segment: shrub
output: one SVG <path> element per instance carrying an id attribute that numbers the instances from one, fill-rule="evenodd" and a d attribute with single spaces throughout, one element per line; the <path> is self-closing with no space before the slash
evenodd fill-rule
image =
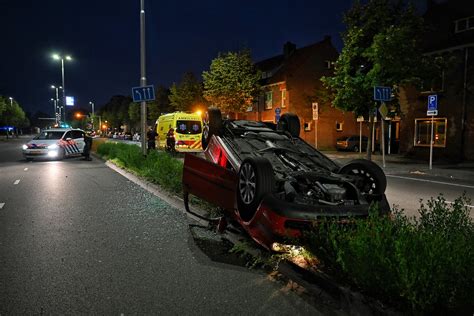
<path id="1" fill-rule="evenodd" d="M 445 312 L 452 311 L 472 313 L 474 292 L 474 225 L 467 206 L 470 202 L 464 195 L 449 205 L 442 196 L 430 200 L 425 204 L 421 203 L 419 218 L 408 218 L 401 212 L 395 211 L 393 217 L 379 216 L 376 208 L 372 209 L 367 219 L 354 220 L 353 225 L 342 226 L 334 221 L 326 221 L 316 227 L 308 236 L 308 249 L 323 262 L 327 270 L 371 294 L 393 302 L 400 302 L 413 312 Z"/>

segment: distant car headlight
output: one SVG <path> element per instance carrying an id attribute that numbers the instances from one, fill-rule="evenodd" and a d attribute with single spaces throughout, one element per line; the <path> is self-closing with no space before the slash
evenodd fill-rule
<path id="1" fill-rule="evenodd" d="M 29 147 L 25 144 L 23 144 L 22 147 L 23 150 L 25 150 Z"/>
<path id="2" fill-rule="evenodd" d="M 51 150 L 58 149 L 58 145 L 56 144 L 51 144 L 53 145 L 49 145 L 48 148 L 49 149 Z"/>

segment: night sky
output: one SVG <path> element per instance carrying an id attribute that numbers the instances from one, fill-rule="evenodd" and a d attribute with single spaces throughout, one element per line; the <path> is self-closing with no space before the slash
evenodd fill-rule
<path id="1" fill-rule="evenodd" d="M 33 113 L 39 110 L 52 114 L 54 105 L 48 100 L 55 95 L 49 85 L 61 83 L 60 62 L 51 59 L 52 52 L 70 54 L 74 60 L 65 64 L 65 82 L 67 94 L 76 96 L 76 107 L 87 108 L 88 101 L 94 101 L 97 109 L 113 95 L 121 94 L 130 95 L 131 87 L 139 85 L 139 0 L 0 0 L 0 31 L 2 44 L 0 51 L 0 95 L 13 96 L 26 111 Z M 256 61 L 282 53 L 282 46 L 287 40 L 301 47 L 320 41 L 326 35 L 332 36 L 334 45 L 340 50 L 342 45 L 339 34 L 344 28 L 342 21 L 343 12 L 350 8 L 352 0 L 271 0 L 244 0 L 220 1 L 214 0 L 180 1 L 146 0 L 147 60 L 147 78 L 149 84 L 168 86 L 179 81 L 184 72 L 192 71 L 200 77 L 203 70 L 207 70 L 211 61 L 219 53 L 249 47 Z"/>

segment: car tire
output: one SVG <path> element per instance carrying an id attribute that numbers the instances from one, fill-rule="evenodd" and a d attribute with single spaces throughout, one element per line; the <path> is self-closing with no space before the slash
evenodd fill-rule
<path id="1" fill-rule="evenodd" d="M 300 123 L 299 119 L 297 115 L 292 113 L 286 113 L 281 116 L 281 117 L 278 123 L 279 130 L 285 131 L 289 133 L 293 138 L 299 137 L 300 131 Z"/>
<path id="2" fill-rule="evenodd" d="M 383 171 L 378 165 L 371 161 L 363 159 L 356 159 L 343 166 L 338 173 L 343 174 L 352 175 L 358 177 L 356 185 L 363 194 L 375 195 L 384 194 L 386 189 L 387 183 L 386 177 Z"/>
<path id="3" fill-rule="evenodd" d="M 220 109 L 216 108 L 209 108 L 206 114 L 206 117 L 204 121 L 204 126 L 202 136 L 202 145 L 203 149 L 206 149 L 213 134 L 214 135 L 218 136 L 222 135 L 222 125 L 223 127 L 222 119 L 222 115 Z"/>
<path id="4" fill-rule="evenodd" d="M 238 174 L 237 195 L 237 203 L 239 214 L 242 220 L 246 222 L 250 221 L 253 217 L 263 198 L 274 190 L 275 184 L 275 179 L 273 169 L 271 163 L 266 158 L 260 157 L 248 157 L 242 163 Z"/>

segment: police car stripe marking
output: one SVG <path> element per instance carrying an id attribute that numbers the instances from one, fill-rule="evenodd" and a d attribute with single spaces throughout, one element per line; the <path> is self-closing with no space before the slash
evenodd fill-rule
<path id="1" fill-rule="evenodd" d="M 66 153 L 68 156 L 71 152 L 69 146 L 70 145 L 67 145 L 64 147 L 66 151 Z"/>
<path id="2" fill-rule="evenodd" d="M 6 203 L 0 203 L 0 210 L 3 209 L 3 208 L 5 204 Z"/>
<path id="3" fill-rule="evenodd" d="M 16 180 L 15 180 L 13 184 L 16 185 L 20 183 L 20 180 L 18 179 Z"/>
<path id="4" fill-rule="evenodd" d="M 78 154 L 80 151 L 77 145 L 78 144 L 74 144 L 75 150 Z"/>

